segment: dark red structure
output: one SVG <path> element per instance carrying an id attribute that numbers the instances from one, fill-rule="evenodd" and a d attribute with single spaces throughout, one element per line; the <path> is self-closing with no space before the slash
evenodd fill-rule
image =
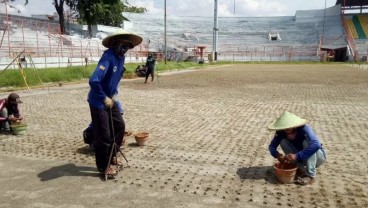
<path id="1" fill-rule="evenodd" d="M 341 4 L 342 10 L 360 10 L 360 12 L 361 14 L 363 9 L 368 9 L 368 0 L 337 0 L 336 3 L 336 5 Z"/>

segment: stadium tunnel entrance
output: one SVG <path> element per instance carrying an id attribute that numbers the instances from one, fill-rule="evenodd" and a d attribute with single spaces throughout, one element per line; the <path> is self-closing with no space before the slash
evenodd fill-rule
<path id="1" fill-rule="evenodd" d="M 332 50 L 334 54 L 333 62 L 344 62 L 348 60 L 347 47 L 335 46 L 324 46 L 320 49 L 323 51 L 327 51 L 327 54 L 330 54 Z"/>

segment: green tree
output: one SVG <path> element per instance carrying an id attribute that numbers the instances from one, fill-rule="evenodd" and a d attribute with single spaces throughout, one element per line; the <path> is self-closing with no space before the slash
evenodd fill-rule
<path id="1" fill-rule="evenodd" d="M 147 12 L 147 9 L 142 7 L 138 7 L 133 6 L 129 7 L 125 7 L 124 9 L 124 12 L 139 13 L 143 13 Z"/>
<path id="2" fill-rule="evenodd" d="M 89 37 L 92 37 L 92 25 L 101 24 L 118 27 L 122 24 L 124 20 L 127 20 L 122 14 L 123 11 L 127 12 L 142 13 L 147 12 L 147 8 L 131 6 L 127 0 L 53 0 L 52 4 L 53 4 L 59 16 L 60 32 L 65 35 L 65 26 L 64 5 L 68 5 L 71 10 L 76 11 L 79 22 L 87 24 L 88 32 Z M 24 0 L 26 6 L 29 2 L 29 0 Z M 9 0 L 12 2 L 17 0 Z"/>
<path id="3" fill-rule="evenodd" d="M 128 2 L 127 0 L 122 0 L 121 2 L 123 6 L 123 10 L 124 12 L 139 13 L 143 13 L 147 12 L 147 9 L 143 7 L 139 7 L 131 6 Z"/>
<path id="4" fill-rule="evenodd" d="M 109 5 L 107 5 L 103 4 L 102 0 L 79 0 L 78 5 L 77 3 L 76 8 L 79 14 L 79 20 L 83 23 L 87 23 L 88 35 L 91 39 L 92 35 L 92 25 L 96 25 L 98 21 L 97 20 L 102 17 L 105 11 L 107 12 Z"/>
<path id="5" fill-rule="evenodd" d="M 65 21 L 64 12 L 64 4 L 65 0 L 53 0 L 53 3 L 56 10 L 59 16 L 59 20 L 60 30 L 61 34 L 65 34 L 65 23 L 64 19 Z"/>
<path id="6" fill-rule="evenodd" d="M 53 4 L 59 16 L 59 19 L 60 31 L 63 35 L 65 32 L 65 25 L 64 8 L 64 2 L 68 4 L 74 0 L 53 0 L 52 4 Z M 29 2 L 29 0 L 24 0 L 26 6 Z M 15 0 L 9 0 L 12 2 L 17 1 Z"/>
<path id="7" fill-rule="evenodd" d="M 118 27 L 122 24 L 124 20 L 128 20 L 122 15 L 122 12 L 127 10 L 142 13 L 148 11 L 144 8 L 130 6 L 127 0 L 122 0 L 124 1 L 118 0 L 73 0 L 78 2 L 75 7 L 79 15 L 79 19 L 81 23 L 86 23 L 88 26 L 88 31 L 89 37 L 92 37 L 92 25 L 99 24 Z"/>

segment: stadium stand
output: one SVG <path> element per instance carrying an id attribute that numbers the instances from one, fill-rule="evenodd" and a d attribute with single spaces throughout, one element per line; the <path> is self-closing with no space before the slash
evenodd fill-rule
<path id="1" fill-rule="evenodd" d="M 367 61 L 368 51 L 367 37 L 368 35 L 368 17 L 366 13 L 368 6 L 368 1 L 364 0 L 337 0 L 336 3 L 341 5 L 341 10 L 343 22 L 345 28 L 347 40 L 351 49 L 353 60 L 358 61 Z"/>
<path id="2" fill-rule="evenodd" d="M 358 34 L 358 38 L 362 39 L 366 39 L 366 35 L 365 34 L 362 26 L 357 16 L 358 15 L 354 15 L 352 19 L 353 22 L 356 30 Z"/>
<path id="3" fill-rule="evenodd" d="M 342 15 L 342 6 L 338 4 L 326 9 L 297 11 L 295 16 L 265 17 L 219 17 L 218 60 L 241 61 L 298 61 L 302 60 L 315 61 L 322 60 L 323 51 L 335 50 L 338 57 L 334 60 L 343 61 L 347 59 L 346 55 L 355 56 L 361 49 L 367 51 L 366 43 L 358 40 L 365 40 L 367 36 L 367 16 L 361 15 Z M 99 25 L 95 26 L 93 32 L 93 39 L 86 38 L 86 25 L 68 24 L 68 35 L 60 35 L 59 26 L 55 20 L 42 20 L 35 18 L 0 14 L 0 34 L 2 39 L 0 51 L 2 55 L 0 63 L 2 67 L 11 61 L 13 52 L 24 50 L 30 52 L 36 61 L 45 66 L 59 66 L 79 64 L 86 64 L 86 60 L 90 62 L 97 61 L 104 49 L 101 44 L 101 39 L 117 28 Z M 167 16 L 167 59 L 178 61 L 198 60 L 198 46 L 204 46 L 204 57 L 211 59 L 213 39 L 213 17 L 189 17 Z M 128 54 L 127 62 L 143 62 L 148 52 L 152 52 L 162 59 L 165 46 L 163 30 L 164 21 L 163 16 L 131 13 L 123 13 L 130 20 L 123 23 L 124 29 L 138 34 L 144 37 L 143 43 Z"/>
<path id="4" fill-rule="evenodd" d="M 367 38 L 368 32 L 368 16 L 366 15 L 364 15 L 360 14 L 359 16 L 358 14 L 359 23 L 360 21 L 363 30 Z"/>
<path id="5" fill-rule="evenodd" d="M 356 39 L 359 37 L 357 31 L 353 22 L 351 18 L 346 17 L 346 22 L 348 26 L 348 28 L 350 32 L 351 33 L 353 38 Z"/>
<path id="6" fill-rule="evenodd" d="M 302 11 L 297 11 L 296 16 L 272 17 L 219 17 L 219 60 L 256 61 L 319 60 L 318 53 L 321 37 L 324 36 L 324 43 L 347 47 L 340 16 L 341 6 L 336 6 L 328 9 L 326 13 L 322 10 Z M 207 53 L 212 51 L 213 17 L 171 17 L 167 19 L 168 37 L 167 43 L 170 48 L 177 51 L 186 52 L 197 45 L 205 45 Z M 162 24 L 164 20 L 162 16 L 123 13 L 131 22 L 129 29 L 137 33 L 142 34 L 150 39 L 150 48 L 161 50 L 163 46 Z M 271 39 L 273 33 L 277 38 Z"/>

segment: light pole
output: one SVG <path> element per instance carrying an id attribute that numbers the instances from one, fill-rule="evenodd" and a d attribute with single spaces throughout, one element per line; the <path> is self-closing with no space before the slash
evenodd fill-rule
<path id="1" fill-rule="evenodd" d="M 215 0 L 214 9 L 214 20 L 213 37 L 213 50 L 212 48 L 214 56 L 213 58 L 215 62 L 216 60 L 217 62 L 217 50 L 218 34 L 218 16 L 217 12 L 218 8 L 218 0 Z"/>
<path id="2" fill-rule="evenodd" d="M 235 0 L 234 1 L 234 15 L 235 13 Z"/>
<path id="3" fill-rule="evenodd" d="M 325 5 L 324 14 L 323 25 L 322 38 L 321 43 L 323 46 L 324 42 L 325 29 L 325 25 L 326 13 L 326 4 L 327 0 L 325 0 Z"/>
<path id="4" fill-rule="evenodd" d="M 164 62 L 166 66 L 167 58 L 167 28 L 166 24 L 167 20 L 166 9 L 166 0 L 164 2 L 164 46 L 165 44 L 164 49 Z"/>
<path id="5" fill-rule="evenodd" d="M 8 41 L 9 55 L 11 55 L 11 52 L 10 47 L 11 49 L 10 41 L 9 22 L 9 18 L 8 14 L 7 5 L 8 0 L 4 0 L 0 3 L 4 3 L 5 7 L 6 19 L 6 30 L 8 34 L 7 37 Z M 1 39 L 1 41 L 0 48 L 2 45 L 2 40 L 4 39 Z M 5 30 L 4 33 L 5 35 Z"/>

